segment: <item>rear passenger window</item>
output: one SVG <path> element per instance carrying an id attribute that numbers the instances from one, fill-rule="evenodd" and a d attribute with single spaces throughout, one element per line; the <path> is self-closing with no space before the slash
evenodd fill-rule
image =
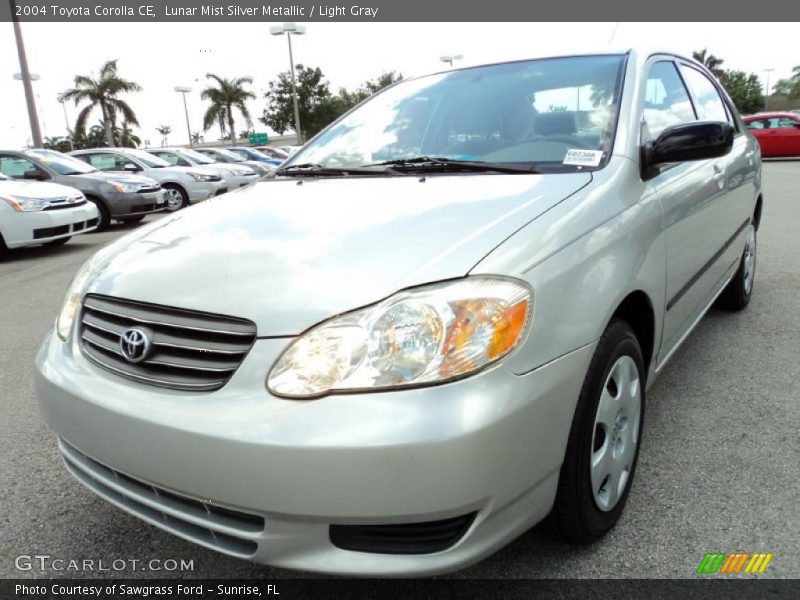
<path id="1" fill-rule="evenodd" d="M 669 60 L 653 63 L 648 73 L 646 84 L 643 117 L 650 138 L 656 138 L 665 128 L 678 124 L 696 120 L 689 95 L 679 75 L 675 64 Z"/>
<path id="2" fill-rule="evenodd" d="M 730 122 L 730 120 L 723 101 L 717 89 L 708 77 L 696 69 L 682 65 L 681 68 L 683 74 L 695 100 L 698 113 L 698 119 L 706 121 L 715 121 Z"/>
<path id="3" fill-rule="evenodd" d="M 751 129 L 764 129 L 765 127 L 765 121 L 761 120 L 752 120 L 754 121 L 749 121 L 745 123 L 748 128 Z"/>

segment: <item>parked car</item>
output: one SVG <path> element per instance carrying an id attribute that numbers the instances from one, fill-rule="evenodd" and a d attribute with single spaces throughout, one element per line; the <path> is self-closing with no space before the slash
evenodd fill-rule
<path id="1" fill-rule="evenodd" d="M 269 165 L 271 167 L 276 167 L 281 165 L 285 161 L 282 159 L 275 159 L 253 148 L 241 146 L 242 147 L 229 147 L 226 149 L 246 160 L 255 161 Z"/>
<path id="2" fill-rule="evenodd" d="M 193 167 L 198 166 L 215 172 L 226 180 L 229 188 L 233 189 L 245 186 L 256 181 L 258 176 L 253 168 L 244 165 L 219 163 L 208 157 L 191 149 L 181 148 L 153 148 L 146 151 L 166 161 L 174 166 Z"/>
<path id="3" fill-rule="evenodd" d="M 287 145 L 283 146 L 280 146 L 279 149 L 286 153 L 290 156 L 294 155 L 297 152 L 302 148 L 302 146 L 294 145 Z"/>
<path id="4" fill-rule="evenodd" d="M 226 192 L 228 188 L 226 182 L 219 174 L 200 167 L 184 167 L 172 166 L 166 161 L 143 150 L 128 148 L 98 148 L 73 151 L 70 154 L 98 169 L 111 172 L 120 172 L 141 174 L 156 180 L 166 192 L 166 210 L 172 212 L 184 207 Z"/>
<path id="5" fill-rule="evenodd" d="M 272 158 L 283 161 L 290 156 L 288 153 L 276 147 L 272 146 L 254 146 L 255 149 Z"/>
<path id="6" fill-rule="evenodd" d="M 634 477 L 646 410 L 646 392 L 712 303 L 737 311 L 748 306 L 754 286 L 757 232 L 763 208 L 759 147 L 721 86 L 704 66 L 675 54 L 630 52 L 527 60 L 465 68 L 403 81 L 377 94 L 320 133 L 273 175 L 219 203 L 208 203 L 183 216 L 137 232 L 99 253 L 80 270 L 36 359 L 38 399 L 69 471 L 97 495 L 151 524 L 228 555 L 284 567 L 373 576 L 442 573 L 479 561 L 549 515 L 554 531 L 572 543 L 590 543 L 607 534 L 620 518 Z M 692 476 L 673 485 L 700 485 Z"/>
<path id="7" fill-rule="evenodd" d="M 246 159 L 223 148 L 201 147 L 194 150 L 208 157 L 216 162 L 231 164 L 239 163 L 253 168 L 259 176 L 266 175 L 274 168 L 261 162 Z"/>
<path id="8" fill-rule="evenodd" d="M 103 172 L 75 158 L 53 150 L 43 149 L 30 149 L 20 151 L 0 150 L 0 172 L 11 178 L 51 182 L 70 186 L 81 191 L 86 198 L 97 206 L 99 215 L 97 229 L 102 230 L 115 220 L 127 223 L 139 222 L 148 214 L 164 210 L 166 203 L 166 194 L 157 181 L 151 178 L 118 173 L 109 173 Z"/>
<path id="9" fill-rule="evenodd" d="M 94 204 L 88 202 L 79 190 L 59 184 L 15 180 L 0 173 L 0 258 L 4 257 L 10 249 L 42 244 L 52 246 L 63 245 L 72 237 L 95 229 L 98 224 L 98 211 Z"/>
<path id="10" fill-rule="evenodd" d="M 783 157 L 800 156 L 800 115 L 793 112 L 774 112 L 770 113 L 761 113 L 742 118 L 758 142 L 764 157 Z"/>

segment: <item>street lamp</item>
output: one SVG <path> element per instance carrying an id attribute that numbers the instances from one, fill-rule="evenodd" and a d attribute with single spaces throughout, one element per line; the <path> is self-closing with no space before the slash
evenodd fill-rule
<path id="1" fill-rule="evenodd" d="M 20 78 L 23 84 L 33 143 L 34 147 L 42 147 L 42 137 L 38 119 L 29 69 L 19 21 L 16 15 L 16 4 L 15 0 L 10 0 L 10 6 L 21 73 Z"/>
<path id="2" fill-rule="evenodd" d="M 444 55 L 440 57 L 440 61 L 447 63 L 451 68 L 455 61 L 463 59 L 463 55 L 459 54 L 455 54 L 451 55 Z"/>
<path id="3" fill-rule="evenodd" d="M 62 106 L 64 114 L 65 119 L 65 123 L 68 135 L 68 139 L 71 151 L 75 150 L 73 139 L 73 134 L 70 128 L 69 119 L 67 113 L 66 104 L 66 100 L 62 99 L 59 101 Z"/>
<path id="4" fill-rule="evenodd" d="M 293 35 L 301 35 L 305 34 L 305 27 L 294 23 L 285 23 L 281 26 L 274 26 L 270 27 L 270 35 L 281 35 L 286 34 L 288 42 L 293 100 L 295 125 L 298 146 L 303 144 L 300 124 L 299 107 L 294 67 L 291 37 Z"/>
<path id="5" fill-rule="evenodd" d="M 766 74 L 766 82 L 765 105 L 765 111 L 767 111 L 768 107 L 770 91 L 770 73 L 774 71 L 774 68 L 768 68 L 763 70 Z"/>
<path id="6" fill-rule="evenodd" d="M 184 107 L 188 138 L 189 138 L 189 146 L 192 147 L 193 146 L 192 139 L 192 135 L 191 131 L 186 98 L 186 94 L 191 92 L 193 88 L 186 86 L 175 86 L 174 91 L 182 94 Z"/>

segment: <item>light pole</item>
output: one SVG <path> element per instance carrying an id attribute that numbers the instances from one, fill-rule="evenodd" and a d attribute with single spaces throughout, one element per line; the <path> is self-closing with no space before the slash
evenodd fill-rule
<path id="1" fill-rule="evenodd" d="M 765 111 L 767 111 L 768 107 L 770 91 L 770 73 L 774 71 L 774 68 L 767 68 L 762 71 L 766 73 L 765 106 Z"/>
<path id="2" fill-rule="evenodd" d="M 454 54 L 450 55 L 444 55 L 440 57 L 440 61 L 447 63 L 451 68 L 455 61 L 463 59 L 463 55 L 459 54 Z"/>
<path id="3" fill-rule="evenodd" d="M 301 130 L 298 99 L 293 58 L 291 35 L 301 35 L 305 34 L 305 27 L 294 23 L 285 23 L 281 26 L 274 26 L 270 28 L 270 35 L 281 35 L 286 34 L 288 42 L 293 101 L 295 125 L 298 146 L 303 143 Z"/>
<path id="4" fill-rule="evenodd" d="M 187 103 L 186 98 L 186 94 L 191 92 L 193 88 L 186 86 L 175 86 L 174 91 L 182 94 L 184 107 L 188 138 L 189 140 L 189 146 L 192 147 L 193 146 L 191 129 L 189 119 Z"/>
<path id="5" fill-rule="evenodd" d="M 75 150 L 72 131 L 71 132 L 66 106 L 66 101 L 62 99 L 59 101 L 62 106 L 64 114 L 66 129 L 67 129 L 69 145 L 71 150 L 73 151 Z"/>
<path id="6" fill-rule="evenodd" d="M 38 148 L 42 147 L 42 137 L 38 119 L 31 81 L 31 75 L 29 71 L 26 54 L 19 21 L 16 15 L 16 4 L 15 0 L 9 0 L 17 49 L 21 72 L 20 77 L 23 83 L 32 137 L 33 146 Z"/>

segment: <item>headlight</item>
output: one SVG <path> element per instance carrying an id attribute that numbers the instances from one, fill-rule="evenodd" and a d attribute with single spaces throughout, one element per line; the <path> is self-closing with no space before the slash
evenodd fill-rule
<path id="1" fill-rule="evenodd" d="M 111 187 L 120 193 L 133 193 L 137 192 L 141 188 L 139 183 L 124 182 L 126 181 L 109 180 L 108 182 Z"/>
<path id="2" fill-rule="evenodd" d="M 60 312 L 56 322 L 56 330 L 59 337 L 65 341 L 68 339 L 74 319 L 79 309 L 83 290 L 87 282 L 95 261 L 92 259 L 83 265 L 71 283 L 68 289 Z"/>
<path id="3" fill-rule="evenodd" d="M 0 197 L 3 200 L 13 208 L 17 212 L 22 212 L 41 211 L 48 207 L 50 203 L 48 199 L 26 197 L 13 195 Z"/>
<path id="4" fill-rule="evenodd" d="M 201 182 L 207 182 L 220 181 L 220 176 L 216 175 L 207 174 L 194 172 L 188 172 L 188 174 L 194 181 Z"/>
<path id="5" fill-rule="evenodd" d="M 295 340 L 280 357 L 268 375 L 267 385 L 270 392 L 284 397 L 309 398 L 335 392 L 367 391 L 441 383 L 470 375 L 499 360 L 516 348 L 527 332 L 533 301 L 531 289 L 522 282 L 503 278 L 477 276 L 455 281 L 421 287 L 401 292 L 375 305 L 334 318 L 317 326 Z"/>

